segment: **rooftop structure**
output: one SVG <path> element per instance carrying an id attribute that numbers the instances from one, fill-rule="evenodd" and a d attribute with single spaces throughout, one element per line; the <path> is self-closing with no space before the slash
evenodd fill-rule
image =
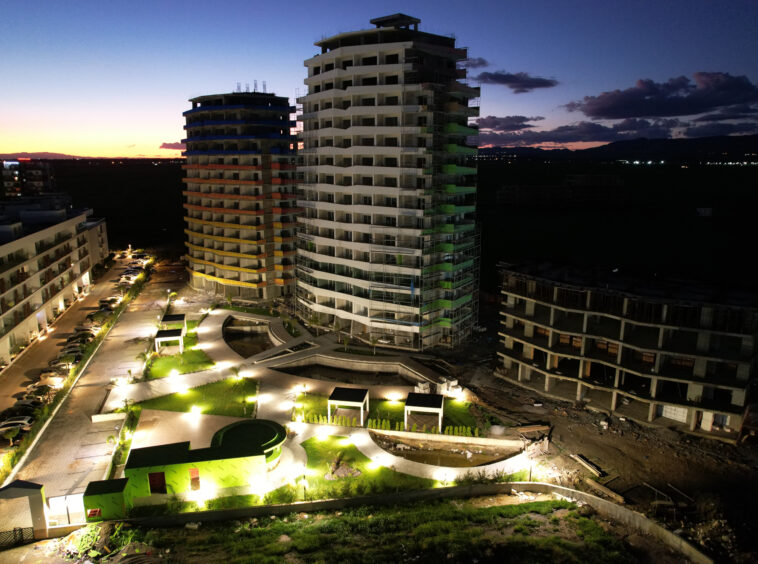
<path id="1" fill-rule="evenodd" d="M 187 136 L 186 143 L 185 209 L 187 258 L 191 286 L 227 296 L 266 300 L 294 294 L 294 267 L 296 214 L 294 141 L 290 133 L 290 113 L 294 112 L 287 99 L 270 93 L 252 92 L 237 92 L 192 98 L 192 109 L 185 112 Z"/>
<path id="2" fill-rule="evenodd" d="M 308 94 L 298 100 L 303 104 L 303 147 L 299 169 L 304 175 L 298 206 L 305 208 L 298 232 L 298 313 L 315 324 L 337 324 L 349 330 L 352 336 L 381 345 L 417 350 L 443 345 L 453 348 L 467 338 L 476 322 L 478 287 L 478 246 L 475 227 L 476 169 L 465 165 L 466 157 L 476 153 L 476 128 L 468 122 L 479 110 L 468 104 L 480 91 L 463 83 L 467 71 L 456 65 L 467 57 L 466 49 L 456 47 L 453 38 L 418 31 L 419 19 L 400 14 L 370 20 L 376 28 L 339 34 L 316 43 L 322 52 L 306 61 Z"/>

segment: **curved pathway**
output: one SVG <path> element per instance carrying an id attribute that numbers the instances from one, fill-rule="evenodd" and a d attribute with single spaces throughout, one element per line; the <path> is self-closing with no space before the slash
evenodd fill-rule
<path id="1" fill-rule="evenodd" d="M 309 391 L 327 394 L 337 385 L 356 387 L 355 385 L 315 380 L 279 372 L 265 367 L 270 363 L 281 362 L 284 353 L 293 360 L 319 353 L 335 353 L 339 346 L 333 334 L 327 334 L 314 338 L 300 325 L 301 337 L 290 337 L 288 341 L 245 359 L 233 350 L 223 338 L 223 324 L 229 316 L 267 322 L 280 325 L 279 337 L 284 329 L 281 319 L 223 309 L 214 309 L 197 328 L 198 346 L 217 364 L 208 370 L 119 387 L 113 390 L 104 406 L 103 411 L 110 411 L 122 405 L 126 397 L 138 402 L 233 377 L 232 367 L 239 367 L 241 375 L 254 378 L 260 383 L 257 418 L 276 421 L 289 427 L 296 435 L 280 468 L 290 466 L 283 462 L 296 463 L 296 472 L 304 469 L 307 459 L 305 451 L 300 445 L 313 436 L 334 435 L 349 437 L 358 450 L 376 464 L 410 475 L 445 482 L 453 482 L 469 474 L 485 474 L 493 477 L 501 473 L 510 474 L 528 467 L 527 455 L 523 453 L 502 461 L 475 467 L 449 467 L 420 463 L 391 454 L 380 447 L 372 440 L 368 429 L 361 428 L 291 422 L 292 407 L 304 384 Z M 404 355 L 385 357 L 390 362 L 412 363 L 420 370 L 429 370 Z M 410 387 L 367 386 L 375 392 L 383 395 L 391 388 L 406 393 Z M 291 480 L 292 471 L 276 471 L 277 482 Z M 289 353 L 285 353 L 291 348 L 306 341 L 314 345 L 310 348 Z"/>

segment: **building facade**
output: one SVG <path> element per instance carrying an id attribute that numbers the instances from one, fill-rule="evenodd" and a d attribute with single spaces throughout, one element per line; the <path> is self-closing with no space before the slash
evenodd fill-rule
<path id="1" fill-rule="evenodd" d="M 0 171 L 2 171 L 4 197 L 9 198 L 23 196 L 33 196 L 45 193 L 49 193 L 55 191 L 55 180 L 50 162 L 27 158 L 20 158 L 15 160 L 8 160 L 0 161 Z"/>
<path id="2" fill-rule="evenodd" d="M 294 266 L 296 216 L 299 210 L 296 206 L 295 149 L 291 129 L 290 113 L 294 112 L 287 99 L 270 93 L 250 92 L 201 96 L 191 100 L 192 108 L 185 112 L 187 136 L 183 141 L 186 145 L 185 184 L 185 209 L 187 258 L 191 286 L 225 296 L 266 300 L 292 295 L 295 287 Z"/>
<path id="3" fill-rule="evenodd" d="M 97 256 L 107 256 L 108 252 L 104 220 L 94 221 L 87 220 L 92 210 L 44 209 L 37 207 L 28 210 L 14 209 L 11 215 L 5 215 L 0 223 L 0 324 L 0 365 L 5 365 L 30 343 L 46 332 L 49 324 L 87 290 L 91 282 L 90 275 L 91 266 L 97 262 L 92 256 L 93 240 L 96 247 Z"/>
<path id="4" fill-rule="evenodd" d="M 562 269 L 544 269 L 508 265 L 502 269 L 501 335 L 503 348 L 498 352 L 504 363 L 499 377 L 554 397 L 584 402 L 591 408 L 631 418 L 641 422 L 680 423 L 689 430 L 735 438 L 740 431 L 746 406 L 748 388 L 755 369 L 755 348 L 758 314 L 755 304 L 745 305 L 727 300 L 715 303 L 705 289 L 659 285 L 646 287 L 637 280 L 595 279 L 593 284 L 587 283 L 582 274 Z"/>
<path id="5" fill-rule="evenodd" d="M 476 169 L 465 164 L 468 157 L 476 153 L 476 129 L 467 122 L 479 112 L 468 103 L 480 93 L 462 82 L 467 72 L 456 65 L 468 56 L 465 48 L 456 48 L 454 39 L 418 31 L 418 19 L 399 14 L 370 21 L 376 28 L 340 34 L 315 43 L 322 51 L 306 61 L 308 94 L 302 98 L 303 145 L 299 170 L 304 174 L 298 205 L 305 210 L 299 220 L 297 262 L 299 314 L 307 321 L 321 325 L 337 325 L 359 339 L 377 344 L 419 350 L 442 345 L 454 347 L 469 336 L 478 316 L 478 247 L 475 223 Z"/>

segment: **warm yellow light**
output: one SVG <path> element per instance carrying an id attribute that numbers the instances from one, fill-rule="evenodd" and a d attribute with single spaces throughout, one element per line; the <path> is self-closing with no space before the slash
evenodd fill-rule
<path id="1" fill-rule="evenodd" d="M 402 395 L 399 393 L 395 392 L 391 392 L 386 395 L 386 399 L 389 401 L 393 403 L 398 402 L 402 399 Z"/>
<path id="2" fill-rule="evenodd" d="M 173 379 L 174 379 L 179 376 L 179 371 L 176 369 L 172 369 L 169 374 L 169 377 Z"/>
<path id="3" fill-rule="evenodd" d="M 316 439 L 321 442 L 325 441 L 326 440 L 330 437 L 329 431 L 320 429 L 316 431 Z"/>
<path id="4" fill-rule="evenodd" d="M 192 407 L 191 405 L 190 413 L 194 415 L 199 415 L 202 413 L 203 409 L 202 407 L 197 405 L 193 405 Z"/>
<path id="5" fill-rule="evenodd" d="M 285 411 L 291 410 L 293 408 L 294 404 L 291 400 L 285 400 L 281 402 L 280 402 L 279 406 L 280 410 Z"/>
<path id="6" fill-rule="evenodd" d="M 248 403 L 254 403 L 256 402 L 258 398 L 255 396 L 251 395 L 246 397 L 245 400 Z"/>

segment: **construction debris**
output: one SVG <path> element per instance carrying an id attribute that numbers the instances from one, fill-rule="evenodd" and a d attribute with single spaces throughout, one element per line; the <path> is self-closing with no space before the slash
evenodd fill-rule
<path id="1" fill-rule="evenodd" d="M 592 488 L 610 498 L 617 503 L 621 504 L 625 504 L 625 498 L 621 495 L 615 492 L 609 488 L 603 485 L 588 477 L 585 477 L 584 482 Z"/>
<path id="2" fill-rule="evenodd" d="M 596 465 L 588 460 L 580 454 L 571 454 L 570 457 L 576 461 L 586 468 L 597 477 L 601 477 L 606 474 Z"/>

